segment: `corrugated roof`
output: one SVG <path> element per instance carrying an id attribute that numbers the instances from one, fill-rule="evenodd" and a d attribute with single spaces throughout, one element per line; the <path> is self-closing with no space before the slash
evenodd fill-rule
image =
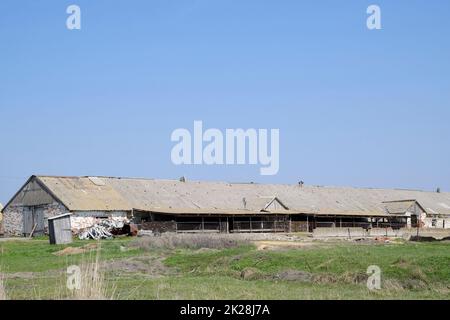
<path id="1" fill-rule="evenodd" d="M 158 208 L 175 211 L 179 210 L 220 211 L 260 210 L 259 206 L 276 197 L 292 212 L 300 212 L 321 214 L 364 215 L 382 215 L 387 213 L 384 202 L 415 199 L 428 213 L 450 214 L 450 193 L 439 193 L 409 190 L 369 189 L 341 187 L 325 187 L 290 185 L 258 184 L 235 184 L 220 182 L 212 182 L 165 180 L 123 178 L 103 177 L 67 177 L 37 176 L 38 180 L 71 211 L 127 211 L 134 209 L 154 211 Z M 250 199 L 250 208 L 244 206 L 243 198 Z"/>
<path id="2" fill-rule="evenodd" d="M 220 209 L 205 209 L 183 208 L 166 208 L 156 207 L 151 209 L 141 209 L 133 208 L 137 211 L 167 214 L 174 215 L 172 214 L 191 215 L 247 215 L 251 215 L 260 214 L 263 212 L 254 210 Z"/>
<path id="3" fill-rule="evenodd" d="M 100 179 L 106 183 L 102 185 L 95 184 L 90 177 L 48 177 L 38 176 L 37 179 L 42 183 L 71 211 L 125 211 L 131 209 L 131 204 L 127 200 L 127 196 L 118 192 L 114 186 L 110 183 L 114 179 Z"/>

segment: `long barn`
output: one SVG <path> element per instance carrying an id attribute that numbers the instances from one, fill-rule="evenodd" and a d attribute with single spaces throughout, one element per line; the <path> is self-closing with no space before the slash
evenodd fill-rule
<path id="1" fill-rule="evenodd" d="M 289 185 L 189 181 L 101 177 L 32 176 L 3 208 L 3 229 L 6 236 L 18 236 L 41 235 L 48 232 L 48 218 L 71 212 L 72 228 L 82 228 L 92 224 L 99 219 L 111 218 L 121 220 L 128 219 L 144 228 L 157 231 L 192 232 L 285 232 L 310 231 L 318 227 L 392 227 L 450 228 L 450 193 L 407 190 L 374 189 L 308 186 L 303 184 Z"/>

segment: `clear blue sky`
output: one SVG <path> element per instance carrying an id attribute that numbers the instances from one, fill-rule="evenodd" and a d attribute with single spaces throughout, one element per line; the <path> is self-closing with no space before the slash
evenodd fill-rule
<path id="1" fill-rule="evenodd" d="M 97 0 L 49 1 L 1 0 L 0 9 L 0 202 L 5 203 L 30 174 L 132 176 L 162 178 L 177 178 L 184 175 L 191 179 L 285 183 L 297 183 L 301 178 L 306 184 L 368 187 L 389 187 L 450 190 L 450 2 L 446 0 L 349 1 L 197 0 L 101 1 Z M 280 128 L 280 172 L 275 176 L 259 176 L 259 166 L 174 166 L 170 159 L 170 133 L 177 128 L 192 128 L 193 120 L 203 120 L 205 128 Z M 369 31 L 366 27 L 366 7 L 377 3 L 382 9 L 382 31 Z M 82 31 L 66 30 L 66 7 L 71 4 L 80 5 L 82 12 Z"/>

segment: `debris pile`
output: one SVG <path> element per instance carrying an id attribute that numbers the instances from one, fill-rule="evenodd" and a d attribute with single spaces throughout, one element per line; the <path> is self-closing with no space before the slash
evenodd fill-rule
<path id="1" fill-rule="evenodd" d="M 98 218 L 93 217 L 75 216 L 72 215 L 70 219 L 71 221 L 71 227 L 74 234 L 78 235 L 83 230 L 92 226 L 100 221 L 100 219 Z"/>
<path id="2" fill-rule="evenodd" d="M 130 228 L 129 221 L 119 220 L 106 219 L 100 221 L 89 227 L 82 230 L 78 235 L 80 240 L 95 239 L 93 240 L 108 239 L 112 238 L 116 235 L 128 234 L 130 232 Z"/>

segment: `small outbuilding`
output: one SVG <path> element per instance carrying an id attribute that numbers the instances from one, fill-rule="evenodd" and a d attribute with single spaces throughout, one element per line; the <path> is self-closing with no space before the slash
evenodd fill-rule
<path id="1" fill-rule="evenodd" d="M 49 234 L 50 244 L 66 244 L 72 242 L 72 238 L 71 221 L 70 219 L 71 213 L 64 214 L 48 218 L 48 228 Z"/>

